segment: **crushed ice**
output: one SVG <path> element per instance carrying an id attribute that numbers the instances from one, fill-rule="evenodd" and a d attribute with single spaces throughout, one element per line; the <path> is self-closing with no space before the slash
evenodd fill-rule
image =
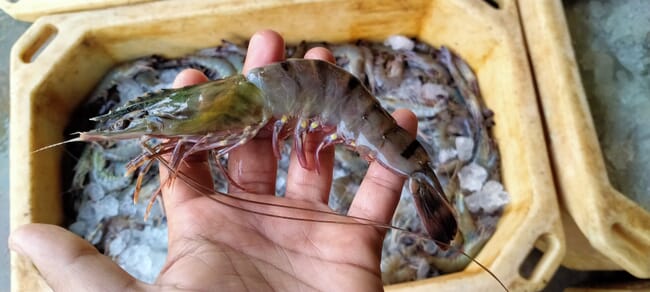
<path id="1" fill-rule="evenodd" d="M 474 162 L 473 162 L 461 168 L 461 169 L 458 175 L 459 176 L 460 186 L 462 189 L 470 191 L 476 191 L 480 190 L 488 176 L 486 169 Z"/>
<path id="2" fill-rule="evenodd" d="M 487 213 L 493 213 L 506 205 L 509 201 L 509 197 L 507 193 L 503 188 L 502 183 L 492 180 L 486 182 L 481 189 L 464 198 L 467 207 L 472 213 L 477 213 L 481 210 Z"/>

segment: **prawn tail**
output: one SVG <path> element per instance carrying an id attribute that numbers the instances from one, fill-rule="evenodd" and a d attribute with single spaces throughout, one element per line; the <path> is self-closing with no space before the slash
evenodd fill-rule
<path id="1" fill-rule="evenodd" d="M 459 235 L 459 231 L 458 224 L 454 210 L 445 195 L 444 191 L 433 170 L 429 167 L 423 167 L 425 168 L 410 175 L 408 182 L 409 189 L 412 193 L 417 211 L 429 236 L 436 241 L 441 249 L 446 250 L 451 246 L 451 242 L 455 240 Z"/>

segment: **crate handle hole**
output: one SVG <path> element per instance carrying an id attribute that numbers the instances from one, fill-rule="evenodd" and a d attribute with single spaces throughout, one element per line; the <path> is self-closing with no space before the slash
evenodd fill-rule
<path id="1" fill-rule="evenodd" d="M 57 36 L 58 32 L 57 28 L 52 25 L 47 24 L 43 26 L 40 32 L 37 33 L 37 37 L 33 41 L 21 55 L 21 60 L 26 63 L 33 63 L 36 59 L 54 39 Z"/>
<path id="2" fill-rule="evenodd" d="M 500 9 L 500 5 L 498 0 L 482 0 L 486 3 L 491 7 L 495 9 Z"/>
<path id="3" fill-rule="evenodd" d="M 535 242 L 535 247 L 531 249 L 531 250 L 521 264 L 519 268 L 519 273 L 521 277 L 527 280 L 537 281 L 541 281 L 544 276 L 546 271 L 552 270 L 552 261 L 560 249 L 560 243 L 558 238 L 551 234 L 546 233 L 539 236 Z"/>
<path id="4" fill-rule="evenodd" d="M 21 0 L 6 0 L 7 2 L 12 3 L 16 3 L 20 1 Z"/>

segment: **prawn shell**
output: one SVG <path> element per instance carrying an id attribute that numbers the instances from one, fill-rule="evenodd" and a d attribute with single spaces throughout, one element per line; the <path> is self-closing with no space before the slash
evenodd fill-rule
<path id="1" fill-rule="evenodd" d="M 203 135 L 219 133 L 226 134 L 239 131 L 251 125 L 265 124 L 270 116 L 265 109 L 263 96 L 258 88 L 249 82 L 241 75 L 236 75 L 228 78 L 176 89 L 167 89 L 142 96 L 107 114 L 91 119 L 100 123 L 96 130 L 80 133 L 80 138 L 87 141 L 98 140 L 135 138 L 145 135 L 164 137 L 177 137 Z"/>

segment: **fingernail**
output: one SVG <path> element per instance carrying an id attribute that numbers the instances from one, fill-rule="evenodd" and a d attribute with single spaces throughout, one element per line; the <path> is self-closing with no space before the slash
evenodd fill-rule
<path id="1" fill-rule="evenodd" d="M 254 46 L 263 39 L 263 36 L 258 32 L 259 33 L 255 33 L 251 38 L 249 42 L 249 48 Z"/>

